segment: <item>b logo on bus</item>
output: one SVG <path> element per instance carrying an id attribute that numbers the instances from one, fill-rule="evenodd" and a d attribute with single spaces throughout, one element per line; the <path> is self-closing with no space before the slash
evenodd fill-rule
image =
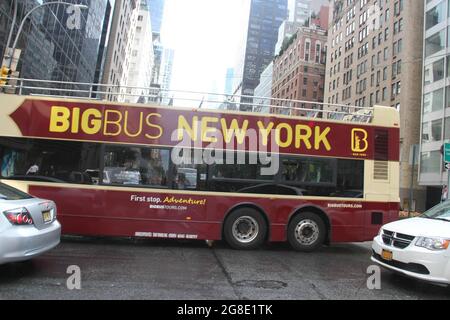
<path id="1" fill-rule="evenodd" d="M 366 152 L 368 148 L 368 134 L 366 130 L 362 129 L 353 129 L 352 132 L 352 140 L 351 144 L 353 152 L 360 153 Z"/>

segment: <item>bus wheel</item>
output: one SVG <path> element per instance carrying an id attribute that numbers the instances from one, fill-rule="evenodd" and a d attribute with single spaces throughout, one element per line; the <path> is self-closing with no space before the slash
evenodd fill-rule
<path id="1" fill-rule="evenodd" d="M 257 210 L 250 208 L 242 208 L 231 213 L 227 218 L 224 225 L 224 236 L 227 243 L 234 249 L 254 249 L 260 246 L 265 240 L 267 232 L 267 226 L 265 220 Z"/>
<path id="2" fill-rule="evenodd" d="M 324 242 L 326 234 L 326 229 L 324 221 L 317 215 L 313 213 L 307 212 L 303 212 L 294 217 L 290 223 L 288 227 L 288 240 L 290 244 L 295 250 L 300 251 L 307 252 L 311 252 L 319 248 Z"/>

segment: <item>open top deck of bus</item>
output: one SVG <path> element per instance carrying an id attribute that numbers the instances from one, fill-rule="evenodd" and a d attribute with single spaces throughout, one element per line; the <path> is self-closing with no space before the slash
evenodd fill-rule
<path id="1" fill-rule="evenodd" d="M 398 111 L 394 108 L 387 106 L 362 107 L 345 104 L 332 104 L 320 102 L 243 95 L 179 90 L 166 90 L 156 87 L 146 87 L 124 86 L 87 83 L 40 80 L 32 79 L 12 78 L 7 85 L 0 87 L 5 93 L 30 96 L 36 99 L 47 99 L 84 100 L 93 103 L 106 103 L 110 105 L 121 105 L 125 104 L 143 107 L 169 107 L 175 109 L 188 109 L 201 112 L 202 111 L 253 115 L 256 113 L 263 116 L 298 118 L 320 121 L 347 122 L 359 123 L 384 127 L 399 127 L 400 120 Z"/>

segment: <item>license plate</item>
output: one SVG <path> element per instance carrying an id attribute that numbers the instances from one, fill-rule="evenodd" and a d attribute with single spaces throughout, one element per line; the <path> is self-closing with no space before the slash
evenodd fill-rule
<path id="1" fill-rule="evenodd" d="M 52 218 L 51 211 L 44 211 L 43 213 L 42 211 L 43 219 L 44 223 L 48 223 L 51 222 Z"/>
<path id="2" fill-rule="evenodd" d="M 382 250 L 382 258 L 387 261 L 392 261 L 393 259 L 393 252 L 386 250 Z"/>

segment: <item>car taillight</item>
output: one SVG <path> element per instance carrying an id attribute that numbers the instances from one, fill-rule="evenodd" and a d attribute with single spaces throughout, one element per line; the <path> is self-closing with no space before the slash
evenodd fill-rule
<path id="1" fill-rule="evenodd" d="M 8 210 L 3 212 L 6 217 L 11 224 L 16 225 L 33 225 L 34 223 L 32 218 L 30 214 L 26 208 L 17 208 L 19 209 Z"/>

